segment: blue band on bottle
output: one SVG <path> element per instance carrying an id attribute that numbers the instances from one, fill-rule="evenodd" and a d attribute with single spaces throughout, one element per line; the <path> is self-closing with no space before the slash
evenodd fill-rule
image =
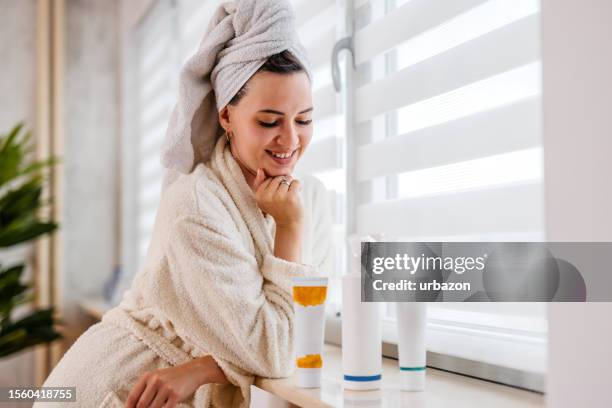
<path id="1" fill-rule="evenodd" d="M 421 367 L 401 367 L 401 366 L 399 367 L 401 371 L 422 371 L 426 369 L 426 367 L 425 366 Z"/>
<path id="2" fill-rule="evenodd" d="M 344 380 L 351 381 L 364 382 L 381 380 L 381 375 L 379 374 L 380 375 L 364 376 L 358 376 L 344 375 Z"/>

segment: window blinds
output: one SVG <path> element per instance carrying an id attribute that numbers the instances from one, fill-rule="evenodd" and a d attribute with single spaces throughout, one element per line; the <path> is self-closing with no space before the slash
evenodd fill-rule
<path id="1" fill-rule="evenodd" d="M 384 233 L 388 239 L 416 241 L 523 241 L 544 239 L 540 93 L 539 0 L 469 0 L 354 0 L 352 12 L 355 69 L 346 91 L 352 95 L 353 109 L 346 114 L 347 146 L 355 173 L 348 176 L 347 202 L 355 204 L 353 229 L 360 234 Z M 428 350 L 528 371 L 544 372 L 545 367 L 546 329 L 546 307 L 540 304 L 522 304 L 517 307 L 500 304 L 450 304 L 429 305 Z M 394 342 L 394 308 L 388 304 L 385 309 L 384 340 Z M 485 337 L 492 341 L 484 347 Z"/>
<path id="2" fill-rule="evenodd" d="M 166 0 L 157 0 L 135 31 L 135 42 L 137 55 L 136 74 L 137 121 L 135 125 L 138 133 L 137 159 L 137 195 L 136 204 L 138 208 L 137 237 L 138 242 L 137 247 L 138 256 L 135 271 L 140 269 L 148 247 L 158 205 L 163 171 L 160 162 L 160 152 L 171 110 L 176 99 L 177 60 L 174 41 L 175 23 L 173 2 Z"/>
<path id="3" fill-rule="evenodd" d="M 298 163 L 295 170 L 298 177 L 302 174 L 311 174 L 323 182 L 328 191 L 329 201 L 321 205 L 330 205 L 333 216 L 333 243 L 332 278 L 341 276 L 346 267 L 345 248 L 345 181 L 344 154 L 345 134 L 343 109 L 340 97 L 333 88 L 331 72 L 331 56 L 333 47 L 340 34 L 341 6 L 334 0 L 293 0 L 299 38 L 305 47 L 311 62 L 313 74 L 313 137 L 308 148 Z M 329 301 L 340 303 L 339 285 L 336 279 L 332 279 L 329 290 Z"/>
<path id="4" fill-rule="evenodd" d="M 464 0 L 449 2 L 437 0 L 385 2 L 385 13 L 379 17 L 373 14 L 377 1 L 356 2 L 356 16 L 370 14 L 370 19 L 355 31 L 354 38 L 354 57 L 363 82 L 355 84 L 354 127 L 356 131 L 356 228 L 359 233 L 383 232 L 393 237 L 417 240 L 485 240 L 504 237 L 541 238 L 543 225 L 540 125 L 540 83 L 538 2 L 530 0 L 516 2 Z M 367 70 L 381 61 L 385 68 L 382 75 L 367 74 Z"/>

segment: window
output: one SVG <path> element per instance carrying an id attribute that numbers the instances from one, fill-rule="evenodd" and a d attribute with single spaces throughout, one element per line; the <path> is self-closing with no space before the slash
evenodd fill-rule
<path id="1" fill-rule="evenodd" d="M 328 290 L 328 297 L 339 304 L 341 298 L 341 277 L 346 269 L 345 236 L 346 232 L 345 225 L 345 189 L 347 173 L 344 164 L 344 147 L 346 143 L 343 108 L 341 97 L 334 90 L 331 71 L 331 55 L 336 40 L 340 38 L 343 28 L 341 24 L 342 9 L 335 0 L 293 0 L 295 11 L 298 34 L 310 58 L 313 72 L 313 120 L 314 126 L 313 137 L 307 151 L 296 167 L 296 174 L 311 174 L 321 180 L 327 189 L 334 222 L 332 229 L 334 251 L 333 269 Z"/>
<path id="2" fill-rule="evenodd" d="M 169 117 L 176 100 L 178 71 L 179 67 L 175 42 L 175 29 L 176 23 L 175 8 L 171 1 L 161 0 L 156 2 L 135 32 L 138 62 L 137 68 L 136 94 L 138 98 L 138 116 L 137 128 L 138 139 L 137 156 L 139 160 L 137 178 L 138 233 L 137 262 L 135 270 L 140 268 L 144 260 L 154 225 L 160 195 L 163 170 L 159 159 Z"/>
<path id="3" fill-rule="evenodd" d="M 392 239 L 418 241 L 536 241 L 544 239 L 543 217 L 542 153 L 540 129 L 540 99 L 539 0 L 505 1 L 372 0 L 355 2 L 353 10 L 347 12 L 354 22 L 354 57 L 356 68 L 347 81 L 347 93 L 353 97 L 352 110 L 347 112 L 348 151 L 353 152 L 354 172 L 348 181 L 347 202 L 355 202 L 353 228 L 358 234 L 383 233 Z M 546 304 L 446 303 L 429 305 L 428 349 L 435 352 L 529 372 L 544 373 L 546 362 Z M 387 304 L 384 313 L 384 341 L 396 342 L 394 304 Z"/>

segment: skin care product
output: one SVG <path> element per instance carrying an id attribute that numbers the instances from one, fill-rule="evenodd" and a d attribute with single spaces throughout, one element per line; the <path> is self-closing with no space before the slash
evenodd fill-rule
<path id="1" fill-rule="evenodd" d="M 357 390 L 372 390 L 379 389 L 381 384 L 382 360 L 381 325 L 379 303 L 369 302 L 361 302 L 361 276 L 354 274 L 349 274 L 342 277 L 342 351 L 343 381 L 344 389 Z"/>
<path id="2" fill-rule="evenodd" d="M 361 241 L 374 241 L 373 237 L 367 236 L 363 238 L 356 234 L 352 234 L 348 238 L 350 253 L 350 273 L 342 278 L 342 348 L 343 384 L 345 389 L 356 390 L 372 390 L 379 389 L 381 385 L 382 363 L 382 353 L 380 307 L 379 303 L 361 301 Z"/>
<path id="3" fill-rule="evenodd" d="M 292 278 L 293 286 L 292 290 L 295 314 L 295 340 L 297 375 L 297 386 L 304 388 L 317 388 L 321 386 L 321 371 L 323 364 L 322 352 L 324 340 L 325 304 L 327 294 L 328 278 L 312 277 Z"/>
<path id="4" fill-rule="evenodd" d="M 396 307 L 397 314 L 398 336 L 399 365 L 401 380 L 401 389 L 405 391 L 423 391 L 425 387 L 426 359 L 426 319 L 427 303 L 421 302 L 397 302 Z"/>

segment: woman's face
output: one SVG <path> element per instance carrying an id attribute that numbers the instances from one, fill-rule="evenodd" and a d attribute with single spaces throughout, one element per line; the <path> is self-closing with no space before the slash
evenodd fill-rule
<path id="1" fill-rule="evenodd" d="M 312 137 L 312 95 L 310 82 L 305 72 L 283 74 L 261 71 L 252 76 L 247 84 L 246 95 L 235 105 L 228 105 L 219 113 L 219 120 L 224 129 L 233 133 L 232 144 L 233 152 L 242 162 L 255 171 L 261 167 L 269 177 L 291 174 L 297 162 L 305 151 Z M 275 155 L 288 155 L 288 157 L 275 157 Z"/>

